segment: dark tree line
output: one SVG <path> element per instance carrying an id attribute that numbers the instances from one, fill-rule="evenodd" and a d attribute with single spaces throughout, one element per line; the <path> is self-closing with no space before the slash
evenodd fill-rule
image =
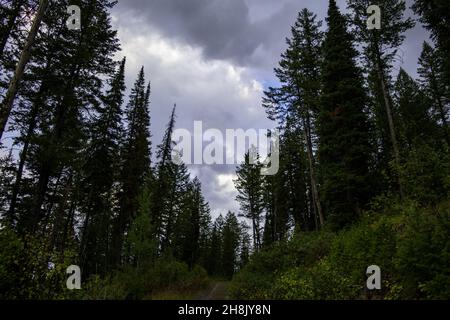
<path id="1" fill-rule="evenodd" d="M 156 162 L 152 164 L 152 146 L 150 124 L 151 87 L 142 67 L 129 94 L 125 99 L 125 76 L 126 60 L 115 61 L 113 57 L 121 51 L 117 33 L 111 26 L 109 11 L 116 2 L 107 0 L 53 1 L 45 9 L 33 42 L 27 46 L 31 25 L 30 17 L 47 5 L 46 1 L 17 0 L 1 2 L 0 20 L 2 117 L 6 116 L 8 124 L 2 132 L 2 156 L 0 170 L 1 260 L 0 297 L 28 298 L 39 297 L 53 298 L 65 283 L 65 266 L 72 264 L 81 266 L 83 281 L 95 274 L 103 277 L 125 266 L 139 268 L 150 265 L 157 259 L 168 256 L 185 263 L 191 268 L 199 264 L 216 276 L 231 277 L 240 262 L 248 258 L 249 245 L 234 214 L 229 213 L 224 221 L 220 218 L 212 224 L 208 203 L 204 199 L 199 180 L 190 178 L 186 165 L 171 162 L 172 136 L 176 119 L 174 106 L 162 143 L 156 146 Z M 69 30 L 66 25 L 68 6 L 74 4 L 82 8 L 81 30 Z M 16 66 L 27 49 L 29 58 L 24 64 L 24 74 L 17 75 Z M 14 81 L 17 89 L 11 97 L 9 88 Z M 12 97 L 13 103 L 10 111 L 7 100 Z"/>
<path id="2" fill-rule="evenodd" d="M 428 205 L 449 197 L 446 176 L 449 147 L 449 103 L 448 60 L 450 56 L 449 45 L 449 4 L 445 1 L 415 1 L 413 9 L 432 34 L 434 44 L 425 42 L 418 64 L 419 79 L 413 79 L 404 69 L 396 67 L 398 50 L 405 38 L 405 33 L 415 25 L 413 19 L 405 17 L 406 3 L 400 0 L 377 1 L 382 13 L 382 28 L 369 30 L 366 23 L 368 16 L 366 10 L 372 3 L 367 0 L 347 0 L 350 16 L 341 14 L 335 1 L 329 0 L 326 32 L 321 31 L 322 22 L 318 21 L 315 14 L 306 9 L 300 12 L 291 30 L 291 36 L 286 39 L 287 48 L 274 72 L 281 85 L 267 89 L 263 98 L 263 105 L 269 118 L 276 121 L 282 134 L 280 140 L 280 171 L 274 176 L 263 177 L 258 174 L 260 163 L 250 166 L 248 153 L 243 164 L 238 167 L 236 186 L 239 192 L 238 199 L 245 217 L 251 219 L 253 228 L 253 246 L 255 250 L 275 242 L 289 239 L 293 232 L 311 231 L 327 227 L 338 231 L 357 221 L 376 197 L 389 195 L 401 199 L 413 199 Z"/>

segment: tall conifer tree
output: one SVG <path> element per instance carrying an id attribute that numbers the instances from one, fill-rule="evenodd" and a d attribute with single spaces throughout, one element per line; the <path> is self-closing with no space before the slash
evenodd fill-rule
<path id="1" fill-rule="evenodd" d="M 341 227 L 353 221 L 360 214 L 362 207 L 367 201 L 369 197 L 369 162 L 370 152 L 368 119 L 364 111 L 367 104 L 367 97 L 364 91 L 362 75 L 356 64 L 357 53 L 353 46 L 353 40 L 347 29 L 347 23 L 345 17 L 340 13 L 335 0 L 330 0 L 327 19 L 328 27 L 323 46 L 322 87 L 322 94 L 319 118 L 319 159 L 321 170 L 323 198 L 328 218 L 334 226 Z"/>

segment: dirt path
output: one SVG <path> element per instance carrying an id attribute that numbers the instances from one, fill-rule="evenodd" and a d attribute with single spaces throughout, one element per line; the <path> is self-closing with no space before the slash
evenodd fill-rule
<path id="1" fill-rule="evenodd" d="M 200 298 L 200 300 L 226 300 L 227 298 L 227 291 L 229 283 L 230 282 L 216 282 L 212 287 L 210 291 L 206 293 L 203 297 Z"/>

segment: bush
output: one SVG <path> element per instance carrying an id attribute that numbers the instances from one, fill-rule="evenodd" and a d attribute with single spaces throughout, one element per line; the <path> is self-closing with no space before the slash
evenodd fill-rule
<path id="1" fill-rule="evenodd" d="M 380 206 L 387 201 L 381 199 L 375 206 L 381 213 L 371 211 L 365 214 L 360 221 L 349 228 L 336 234 L 324 231 L 298 235 L 291 241 L 254 254 L 249 264 L 234 277 L 231 286 L 231 297 L 239 299 L 409 299 L 450 299 L 450 203 L 446 202 L 437 207 L 423 208 L 416 201 L 393 202 L 390 206 Z M 369 265 L 378 265 L 381 269 L 382 291 L 369 292 L 366 288 L 367 277 L 366 272 Z"/>
<path id="2" fill-rule="evenodd" d="M 28 236 L 23 239 L 17 236 L 17 234 L 8 227 L 0 228 L 0 246 L 2 250 L 0 257 L 0 300 L 7 299 L 62 299 L 69 295 L 66 288 L 66 269 L 71 263 L 73 256 L 71 251 L 67 250 L 64 257 L 60 257 L 53 259 L 61 261 L 50 266 L 49 261 L 53 260 L 52 256 L 47 253 L 46 243 L 40 239 Z"/>
<path id="3" fill-rule="evenodd" d="M 336 271 L 330 264 L 328 260 L 320 260 L 314 267 L 307 269 L 298 268 L 289 270 L 278 278 L 276 282 L 272 298 L 276 299 L 303 300 L 330 300 L 347 299 L 351 297 L 355 297 L 358 287 L 353 285 L 351 281 L 347 276 Z"/>
<path id="4" fill-rule="evenodd" d="M 246 265 L 234 278 L 229 288 L 230 296 L 236 299 L 265 299 L 269 298 L 276 275 L 287 268 L 295 265 L 295 258 L 292 253 L 291 249 L 286 243 L 276 243 L 271 246 L 251 256 L 251 262 Z"/>
<path id="5" fill-rule="evenodd" d="M 363 297 L 367 278 L 366 271 L 368 266 L 372 265 L 376 265 L 380 267 L 382 274 L 382 289 L 386 290 L 390 279 L 394 271 L 392 258 L 395 254 L 396 248 L 396 236 L 394 220 L 390 217 L 383 216 L 379 217 L 367 217 L 362 221 L 349 230 L 340 233 L 332 244 L 329 257 L 330 265 L 333 269 L 340 274 L 345 275 L 358 289 L 359 295 L 356 291 L 353 295 Z M 371 219 L 376 221 L 371 223 Z"/>
<path id="6" fill-rule="evenodd" d="M 450 155 L 448 151 L 444 150 L 438 151 L 427 144 L 420 144 L 410 151 L 405 158 L 407 159 L 399 169 L 400 176 L 406 193 L 408 197 L 415 200 L 424 205 L 438 203 L 444 199 L 448 199 L 450 192 Z"/>
<path id="7" fill-rule="evenodd" d="M 115 300 L 130 299 L 150 299 L 159 292 L 170 289 L 175 289 L 180 291 L 201 289 L 207 286 L 208 282 L 208 277 L 206 272 L 203 268 L 196 266 L 190 271 L 187 264 L 168 258 L 161 258 L 152 263 L 148 263 L 139 268 L 129 266 L 117 272 L 111 277 L 100 279 L 97 275 L 89 280 L 79 297 L 81 299 L 111 299 Z"/>
<path id="8" fill-rule="evenodd" d="M 417 206 L 412 205 L 405 211 L 405 224 L 403 232 L 399 236 L 398 252 L 395 260 L 399 275 L 399 281 L 403 289 L 400 298 L 450 299 L 450 202 L 433 209 L 426 210 Z"/>

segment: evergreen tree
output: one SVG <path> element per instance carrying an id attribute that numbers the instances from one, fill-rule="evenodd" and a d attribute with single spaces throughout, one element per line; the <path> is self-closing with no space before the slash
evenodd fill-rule
<path id="1" fill-rule="evenodd" d="M 259 155 L 257 155 L 256 150 L 253 149 L 245 154 L 244 161 L 236 170 L 237 178 L 235 181 L 235 185 L 238 192 L 236 199 L 240 204 L 242 212 L 242 216 L 250 220 L 252 225 L 253 241 L 254 250 L 259 250 L 262 243 L 262 215 L 264 207 L 263 190 L 263 179 L 260 173 L 261 165 L 259 161 Z"/>
<path id="2" fill-rule="evenodd" d="M 129 233 L 126 240 L 126 246 L 128 250 L 130 262 L 138 268 L 140 268 L 151 262 L 153 262 L 157 255 L 157 246 L 158 244 L 156 240 L 154 227 L 151 222 L 151 214 L 150 210 L 151 206 L 151 192 L 147 183 L 142 195 L 139 199 L 139 207 L 137 215 L 131 225 Z"/>
<path id="3" fill-rule="evenodd" d="M 201 185 L 199 180 L 196 177 L 189 185 L 184 196 L 184 200 L 181 206 L 180 211 L 176 219 L 176 222 L 174 234 L 174 245 L 180 259 L 185 262 L 191 267 L 200 260 L 202 246 L 205 245 L 204 240 L 207 235 L 205 233 L 205 226 L 209 221 L 209 206 L 205 201 L 201 191 Z"/>
<path id="4" fill-rule="evenodd" d="M 406 6 L 404 0 L 388 0 L 378 1 L 377 4 L 380 8 L 382 15 L 381 29 L 369 29 L 367 25 L 367 20 L 368 16 L 367 9 L 373 3 L 368 0 L 348 0 L 348 6 L 353 14 L 353 23 L 356 28 L 356 34 L 357 38 L 363 45 L 363 51 L 367 69 L 369 73 L 369 85 L 371 92 L 374 108 L 373 112 L 375 116 L 378 132 L 379 149 L 383 150 L 384 154 L 378 159 L 382 162 L 378 164 L 381 170 L 387 168 L 387 162 L 390 161 L 390 155 L 392 153 L 397 167 L 399 166 L 401 161 L 398 141 L 393 111 L 392 98 L 392 85 L 390 74 L 395 56 L 399 47 L 405 39 L 404 33 L 415 25 L 412 19 L 403 17 Z M 402 196 L 402 187 L 399 181 L 399 191 Z M 390 139 L 390 146 L 387 145 Z"/>
<path id="5" fill-rule="evenodd" d="M 450 7 L 447 0 L 415 0 L 412 8 L 416 14 L 420 15 L 420 21 L 424 24 L 427 29 L 431 31 L 432 37 L 436 44 L 437 48 L 437 53 L 440 55 L 443 62 L 444 79 L 447 87 L 446 93 L 448 98 L 450 99 L 450 22 Z"/>
<path id="6" fill-rule="evenodd" d="M 291 29 L 292 36 L 286 40 L 288 48 L 282 55 L 279 67 L 275 69 L 275 74 L 281 83 L 281 87 L 277 88 L 270 87 L 263 99 L 263 105 L 271 119 L 278 119 L 281 124 L 285 125 L 287 130 L 292 126 L 298 125 L 302 127 L 306 152 L 308 156 L 309 182 L 313 203 L 321 225 L 323 225 L 324 219 L 317 186 L 315 155 L 313 154 L 314 128 L 317 116 L 320 85 L 319 76 L 320 70 L 321 46 L 323 34 L 320 30 L 321 22 L 316 22 L 316 15 L 304 8 L 299 14 L 296 23 Z"/>
<path id="7" fill-rule="evenodd" d="M 53 57 L 52 67 L 57 76 L 53 78 L 53 84 L 47 93 L 44 103 L 47 115 L 40 124 L 40 131 L 32 151 L 33 162 L 29 164 L 35 180 L 29 212 L 21 218 L 21 223 L 26 229 L 37 230 L 42 221 L 41 230 L 45 230 L 50 212 L 44 209 L 44 204 L 48 208 L 52 208 L 51 194 L 57 192 L 61 178 L 67 179 L 79 165 L 82 146 L 82 141 L 86 141 L 86 133 L 84 127 L 86 119 L 95 106 L 100 104 L 102 82 L 100 77 L 109 75 L 113 72 L 115 63 L 112 58 L 118 48 L 116 32 L 111 29 L 108 10 L 112 6 L 110 1 L 85 1 L 82 22 L 85 27 L 79 32 L 73 32 L 57 23 L 66 12 L 67 4 L 61 1 L 53 5 L 45 17 L 45 23 L 55 29 L 56 34 L 51 34 L 52 29 L 43 43 L 44 47 L 35 48 L 39 50 L 54 51 L 59 53 L 57 57 Z"/>
<path id="8" fill-rule="evenodd" d="M 4 57 L 3 56 L 4 51 L 9 39 L 20 24 L 21 15 L 25 8 L 29 6 L 29 1 L 23 0 L 9 0 L 7 1 L 1 1 L 0 4 L 0 57 Z"/>
<path id="9" fill-rule="evenodd" d="M 102 273 L 107 271 L 107 259 L 111 235 L 111 221 L 115 209 L 113 200 L 115 195 L 114 185 L 118 182 L 118 178 L 120 158 L 119 157 L 122 133 L 121 120 L 123 97 L 125 86 L 124 80 L 125 64 L 125 59 L 123 59 L 117 72 L 110 81 L 110 88 L 103 99 L 104 105 L 99 108 L 97 116 L 91 125 L 89 131 L 91 136 L 86 152 L 86 161 L 83 170 L 85 176 L 83 180 L 83 195 L 82 210 L 85 215 L 83 225 L 80 258 L 85 276 L 91 272 Z"/>
<path id="10" fill-rule="evenodd" d="M 48 0 L 40 0 L 38 9 L 35 15 L 27 38 L 12 78 L 10 82 L 6 93 L 0 106 L 0 140 L 1 140 L 7 124 L 19 86 L 21 80 L 23 76 L 26 66 L 30 59 L 31 51 L 42 21 L 49 2 Z M 7 35 L 10 31 L 6 31 L 4 36 L 7 40 Z M 20 4 L 17 9 L 20 11 Z"/>
<path id="11" fill-rule="evenodd" d="M 111 262 L 114 266 L 120 263 L 121 256 L 124 237 L 129 228 L 132 221 L 136 216 L 138 209 L 138 200 L 142 193 L 144 184 L 147 178 L 150 174 L 150 135 L 149 127 L 150 123 L 149 106 L 150 84 L 146 87 L 145 82 L 144 68 L 142 66 L 131 92 L 126 110 L 127 125 L 125 141 L 121 153 L 121 168 L 120 181 L 121 185 L 120 200 L 120 210 L 114 222 L 113 233 L 114 235 L 112 245 Z"/>
<path id="12" fill-rule="evenodd" d="M 222 233 L 223 243 L 222 260 L 223 274 L 226 278 L 231 279 L 235 271 L 237 265 L 239 241 L 239 224 L 236 216 L 233 212 L 228 212 L 225 218 L 225 222 Z"/>
<path id="13" fill-rule="evenodd" d="M 407 147 L 411 149 L 418 140 L 424 143 L 430 143 L 432 144 L 436 136 L 436 127 L 430 116 L 430 101 L 413 78 L 409 76 L 404 69 L 401 69 L 395 84 L 395 103 L 396 101 L 400 122 L 400 128 L 399 132 L 401 133 L 402 146 Z"/>
<path id="14" fill-rule="evenodd" d="M 155 174 L 156 174 L 152 205 L 152 211 L 153 215 L 152 220 L 156 230 L 160 245 L 168 245 L 170 241 L 169 235 L 171 234 L 173 221 L 169 219 L 169 215 L 173 220 L 174 216 L 174 208 L 173 204 L 176 199 L 176 181 L 175 176 L 177 170 L 179 175 L 184 175 L 183 180 L 187 182 L 187 174 L 185 166 L 182 163 L 178 172 L 177 165 L 171 161 L 171 155 L 173 147 L 172 135 L 175 125 L 175 116 L 176 106 L 174 106 L 162 142 L 158 147 L 157 156 L 158 162 L 156 166 Z M 165 249 L 161 247 L 160 250 Z"/>
<path id="15" fill-rule="evenodd" d="M 277 230 L 279 241 L 287 237 L 289 228 L 293 223 L 296 230 L 306 231 L 318 228 L 320 222 L 316 210 L 312 194 L 311 186 L 308 182 L 307 172 L 308 168 L 306 153 L 303 147 L 304 143 L 301 133 L 302 129 L 292 125 L 289 130 L 286 130 L 281 138 L 280 149 L 280 170 L 277 194 L 278 194 L 277 205 Z"/>
<path id="16" fill-rule="evenodd" d="M 0 157 L 0 225 L 4 225 L 10 227 L 14 226 L 16 222 L 14 218 L 8 214 L 8 210 L 13 182 L 14 175 L 15 171 L 15 166 L 12 155 L 11 150 L 6 156 Z M 3 151 L 0 147 L 0 152 Z"/>
<path id="17" fill-rule="evenodd" d="M 245 222 L 241 221 L 239 227 L 239 242 L 240 240 L 239 249 L 238 263 L 237 265 L 238 269 L 242 269 L 249 261 L 250 260 L 251 246 L 251 240 L 250 233 L 249 235 L 248 231 L 250 228 Z"/>
<path id="18" fill-rule="evenodd" d="M 209 275 L 222 276 L 223 272 L 222 259 L 221 260 L 223 249 L 223 244 L 222 233 L 224 225 L 224 220 L 222 215 L 219 215 L 213 223 L 212 228 L 209 249 L 209 256 L 206 267 Z"/>
<path id="19" fill-rule="evenodd" d="M 440 122 L 446 143 L 450 145 L 450 131 L 448 117 L 450 100 L 446 94 L 446 87 L 444 77 L 444 63 L 441 55 L 426 42 L 424 42 L 422 52 L 419 58 L 419 65 L 418 72 L 421 78 L 420 83 L 428 96 L 431 100 L 435 115 Z"/>
<path id="20" fill-rule="evenodd" d="M 328 28 L 323 46 L 322 87 L 321 109 L 319 116 L 319 160 L 321 169 L 322 187 L 322 198 L 330 223 L 336 227 L 342 227 L 356 219 L 369 198 L 369 171 L 368 167 L 370 154 L 368 120 L 364 110 L 367 104 L 367 97 L 364 91 L 361 72 L 356 65 L 355 61 L 357 54 L 353 46 L 352 38 L 347 29 L 346 19 L 339 11 L 335 1 L 330 0 L 327 20 Z"/>

